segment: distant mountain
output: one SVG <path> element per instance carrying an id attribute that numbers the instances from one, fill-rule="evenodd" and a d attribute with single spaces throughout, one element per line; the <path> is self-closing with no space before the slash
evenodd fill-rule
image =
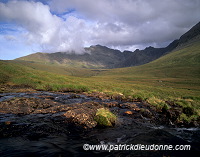
<path id="1" fill-rule="evenodd" d="M 109 78 L 121 77 L 121 80 L 129 81 L 133 81 L 146 82 L 141 78 L 157 80 L 159 83 L 158 79 L 164 81 L 160 83 L 164 86 L 168 88 L 169 91 L 174 91 L 173 87 L 175 87 L 171 84 L 175 83 L 176 85 L 175 86 L 180 88 L 178 89 L 185 89 L 190 90 L 192 86 L 193 86 L 196 92 L 199 93 L 200 91 L 200 80 L 199 82 L 200 74 L 200 40 L 196 38 L 197 39 L 193 39 L 189 41 L 189 40 L 185 43 L 180 45 L 175 49 L 171 52 L 151 62 L 144 65 L 125 68 L 108 70 L 101 73 L 101 76 L 109 76 Z M 137 80 L 135 80 L 131 78 L 135 78 Z"/>
<path id="2" fill-rule="evenodd" d="M 199 39 L 200 41 L 200 21 L 198 24 L 193 27 L 187 32 L 183 35 L 177 40 L 175 40 L 166 47 L 164 48 L 160 48 L 148 47 L 143 50 L 138 49 L 133 52 L 129 51 L 126 51 L 122 52 L 118 50 L 111 49 L 107 47 L 99 45 L 93 46 L 91 46 L 87 48 L 85 48 L 85 52 L 81 53 L 83 54 L 79 54 L 72 52 L 67 52 L 45 53 L 37 53 L 16 59 L 16 60 L 20 60 L 36 62 L 48 64 L 59 64 L 70 67 L 93 68 L 115 68 L 135 66 L 145 64 L 157 59 L 166 54 L 169 53 L 176 48 L 179 48 Z"/>
<path id="3" fill-rule="evenodd" d="M 189 31 L 182 35 L 178 41 L 178 46 L 183 46 L 192 42 L 197 41 L 195 40 L 200 40 L 200 21 L 199 23 L 192 27 Z"/>
<path id="4" fill-rule="evenodd" d="M 139 50 L 139 49 L 136 50 L 127 57 L 126 60 L 120 62 L 117 66 L 118 67 L 126 67 L 142 65 L 157 59 L 176 48 L 178 44 L 178 41 L 176 40 L 173 42 L 168 46 L 164 48 L 160 48 L 148 47 L 143 50 Z"/>
<path id="5" fill-rule="evenodd" d="M 187 32 L 180 37 L 180 39 L 176 40 L 175 40 L 166 47 L 164 48 L 158 48 L 148 47 L 143 50 L 136 50 L 124 61 L 120 62 L 120 64 L 116 66 L 119 67 L 126 67 L 142 65 L 157 59 L 166 54 L 169 53 L 176 48 L 179 48 L 191 43 L 197 40 L 200 40 L 200 22 L 193 27 Z"/>
<path id="6" fill-rule="evenodd" d="M 113 68 L 122 61 L 123 61 L 127 58 L 124 56 L 128 53 L 132 53 L 130 52 L 122 53 L 121 51 L 108 48 L 104 46 L 98 45 L 94 46 L 91 46 L 87 48 L 85 48 L 85 52 L 81 54 L 77 54 L 73 52 L 69 52 L 63 53 L 65 52 L 49 53 L 37 53 L 33 54 L 23 57 L 16 59 L 19 60 L 30 61 L 43 63 L 48 64 L 60 64 L 71 67 L 91 68 Z"/>

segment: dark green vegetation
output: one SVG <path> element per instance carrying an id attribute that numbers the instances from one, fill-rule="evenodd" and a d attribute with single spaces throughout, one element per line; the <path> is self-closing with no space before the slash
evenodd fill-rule
<path id="1" fill-rule="evenodd" d="M 42 63 L 43 58 L 39 61 L 37 57 L 33 60 L 36 55 L 31 56 L 32 60 L 33 61 L 23 61 L 18 60 L 12 61 L 0 61 L 0 79 L 1 85 L 21 85 L 39 90 L 57 91 L 61 91 L 65 92 L 69 91 L 82 92 L 103 92 L 109 95 L 121 95 L 122 99 L 127 99 L 131 100 L 134 99 L 145 100 L 155 107 L 159 110 L 163 109 L 168 110 L 173 105 L 177 105 L 182 107 L 182 113 L 179 119 L 189 121 L 196 119 L 200 116 L 200 39 L 198 30 L 200 24 L 198 24 L 174 43 L 177 47 L 171 52 L 166 54 L 158 59 L 146 64 L 134 67 L 100 70 L 102 69 L 84 69 L 67 67 L 61 64 L 50 64 L 52 63 L 45 60 Z M 54 54 L 43 54 L 48 61 L 51 55 L 55 57 Z M 109 50 L 108 54 L 112 54 L 110 51 L 114 51 L 118 54 L 122 53 L 115 50 Z M 23 58 L 29 60 L 30 56 Z M 102 49 L 101 45 L 96 48 Z M 111 60 L 112 64 L 116 58 Z M 72 63 L 76 65 L 77 61 Z M 151 47 L 149 49 L 154 50 Z"/>

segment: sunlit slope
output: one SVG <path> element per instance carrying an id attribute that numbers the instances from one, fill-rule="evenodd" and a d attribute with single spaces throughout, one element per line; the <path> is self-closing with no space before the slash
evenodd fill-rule
<path id="1" fill-rule="evenodd" d="M 165 77 L 176 78 L 200 78 L 200 42 L 196 42 L 188 45 L 183 48 L 177 49 L 174 51 L 150 63 L 141 66 L 125 68 L 111 70 L 102 74 L 106 75 L 116 75 L 120 74 L 125 75 L 131 75 L 139 77 L 140 76 L 160 77 L 167 78 Z"/>
<path id="2" fill-rule="evenodd" d="M 79 86 L 83 86 L 91 90 L 113 93 L 122 93 L 126 95 L 142 96 L 144 98 L 151 96 L 159 97 L 164 99 L 170 97 L 181 97 L 190 96 L 199 97 L 200 93 L 200 42 L 196 41 L 195 43 L 191 43 L 172 52 L 150 63 L 141 66 L 126 68 L 112 69 L 104 71 L 102 70 L 67 68 L 63 66 L 47 65 L 43 64 L 18 61 L 0 61 L 0 80 L 1 84 L 26 84 L 38 88 L 48 89 L 50 86 L 54 89 L 61 88 L 68 85 Z"/>
<path id="3" fill-rule="evenodd" d="M 60 75 L 65 75 L 81 77 L 88 77 L 96 75 L 99 75 L 97 74 L 103 70 L 88 69 L 84 68 L 79 68 L 67 67 L 63 65 L 50 64 L 40 63 L 33 62 L 27 61 L 26 61 L 13 60 L 8 62 L 13 63 L 14 63 L 28 67 L 32 69 L 35 69 L 48 72 L 54 73 Z"/>
<path id="4" fill-rule="evenodd" d="M 85 88 L 85 86 L 82 86 L 81 82 L 81 78 L 65 75 L 58 74 L 46 71 L 38 70 L 34 67 L 26 66 L 23 64 L 15 62 L 9 61 L 0 61 L 0 85 L 26 85 L 36 89 L 53 90 L 58 90 L 61 88 L 69 88 L 67 87 L 74 88 Z M 50 67 L 45 67 L 48 68 Z"/>
<path id="5" fill-rule="evenodd" d="M 95 77 L 96 79 L 103 80 L 110 80 L 119 84 L 126 84 L 125 89 L 137 89 L 150 92 L 153 92 L 157 90 L 156 94 L 160 94 L 163 90 L 163 96 L 168 93 L 170 95 L 196 95 L 200 94 L 200 42 L 196 40 L 196 42 L 185 46 L 174 51 L 150 63 L 141 66 L 133 67 L 126 68 L 114 69 L 101 73 L 101 75 Z M 181 94 L 176 94 L 180 92 Z"/>
<path id="6" fill-rule="evenodd" d="M 128 76 L 132 76 L 135 78 L 141 78 L 145 77 L 156 78 L 176 78 L 195 79 L 199 79 L 200 77 L 200 42 L 195 42 L 195 43 L 185 46 L 184 48 L 178 49 L 150 63 L 141 66 L 125 68 L 115 69 L 103 73 L 102 75 L 115 75 Z"/>

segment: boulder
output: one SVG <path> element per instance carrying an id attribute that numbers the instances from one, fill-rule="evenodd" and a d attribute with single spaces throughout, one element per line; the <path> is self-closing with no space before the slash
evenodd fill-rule
<path id="1" fill-rule="evenodd" d="M 94 113 L 90 112 L 87 112 L 89 111 L 82 108 L 78 109 L 74 109 L 67 111 L 64 115 L 66 118 L 68 122 L 68 123 L 72 123 L 76 125 L 81 126 L 86 129 L 95 127 L 97 124 L 96 120 L 95 122 L 94 119 Z"/>

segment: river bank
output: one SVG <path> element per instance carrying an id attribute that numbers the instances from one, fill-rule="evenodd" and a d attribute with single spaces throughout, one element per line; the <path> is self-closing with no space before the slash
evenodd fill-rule
<path id="1" fill-rule="evenodd" d="M 144 101 L 140 100 L 127 100 L 121 99 L 120 95 L 111 98 L 102 93 L 64 93 L 58 92 L 36 91 L 29 90 L 25 92 L 5 93 L 0 94 L 0 144 L 1 142 L 0 151 L 1 156 L 25 156 L 29 155 L 36 156 L 65 156 L 69 155 L 76 156 L 86 156 L 90 154 L 114 156 L 126 156 L 130 154 L 140 156 L 176 156 L 180 155 L 185 156 L 189 154 L 194 153 L 199 150 L 200 140 L 200 131 L 197 123 L 192 124 L 176 123 L 176 119 L 179 113 L 177 110 L 162 110 L 159 112 L 154 108 Z M 84 143 L 95 144 L 162 144 L 183 145 L 187 144 L 191 145 L 192 150 L 188 151 L 114 151 L 110 152 L 100 151 L 84 151 L 82 147 Z M 97 110 L 101 108 L 107 108 L 116 115 L 118 119 L 113 127 L 99 127 L 94 119 Z"/>

